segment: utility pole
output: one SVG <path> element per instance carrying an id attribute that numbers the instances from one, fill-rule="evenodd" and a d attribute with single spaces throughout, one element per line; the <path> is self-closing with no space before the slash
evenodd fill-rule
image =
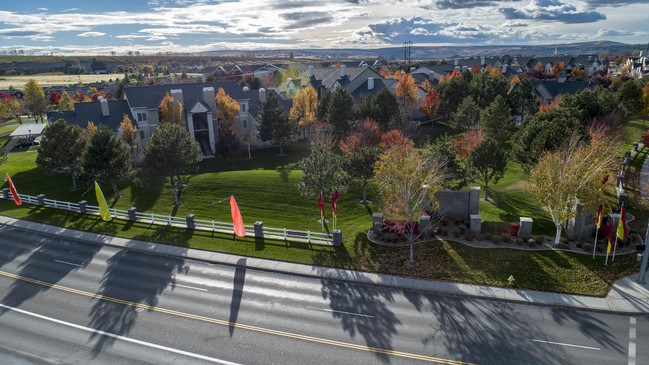
<path id="1" fill-rule="evenodd" d="M 406 41 L 403 43 L 404 49 L 404 54 L 403 63 L 408 66 L 408 72 L 411 62 L 411 50 L 412 42 L 410 41 Z"/>

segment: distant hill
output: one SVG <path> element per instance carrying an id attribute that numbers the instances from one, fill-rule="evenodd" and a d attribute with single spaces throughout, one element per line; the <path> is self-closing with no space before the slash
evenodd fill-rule
<path id="1" fill-rule="evenodd" d="M 528 55 L 542 56 L 554 54 L 556 49 L 558 54 L 574 55 L 583 54 L 597 54 L 608 52 L 613 55 L 623 55 L 646 49 L 648 45 L 640 44 L 633 45 L 618 42 L 604 41 L 588 42 L 564 44 L 530 45 L 500 45 L 478 46 L 411 46 L 411 59 L 433 59 L 478 56 L 513 55 L 519 56 Z M 288 49 L 252 51 L 230 50 L 201 52 L 196 55 L 206 56 L 237 57 L 243 54 L 254 53 L 255 57 L 272 58 L 287 58 L 292 51 L 295 58 L 303 57 L 329 59 L 350 58 L 368 59 L 382 57 L 387 59 L 394 58 L 398 60 L 403 58 L 403 47 L 388 47 L 373 49 Z"/>

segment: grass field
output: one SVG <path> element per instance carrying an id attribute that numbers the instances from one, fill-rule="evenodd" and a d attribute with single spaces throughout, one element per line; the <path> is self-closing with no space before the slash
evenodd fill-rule
<path id="1" fill-rule="evenodd" d="M 82 75 L 35 75 L 13 76 L 0 76 L 0 89 L 8 89 L 12 87 L 16 89 L 22 89 L 24 86 L 30 79 L 34 79 L 42 87 L 68 85 L 76 84 L 80 83 L 84 84 L 110 80 L 111 79 L 122 78 L 124 74 L 101 74 L 97 75 L 91 74 L 86 74 Z"/>
<path id="2" fill-rule="evenodd" d="M 57 225 L 101 233 L 202 249 L 294 262 L 352 269 L 421 278 L 508 287 L 507 278 L 514 274 L 517 288 L 600 296 L 605 296 L 615 280 L 637 271 L 638 265 L 634 255 L 621 256 L 606 268 L 602 258 L 593 259 L 588 255 L 560 252 L 535 252 L 506 249 L 476 249 L 451 241 L 436 241 L 417 245 L 415 252 L 416 268 L 407 267 L 408 248 L 376 246 L 366 239 L 365 234 L 371 226 L 371 214 L 381 209 L 373 184 L 367 197 L 375 203 L 369 207 L 357 205 L 361 195 L 360 188 L 353 186 L 339 198 L 339 227 L 343 232 L 343 247 L 320 246 L 274 240 L 258 240 L 208 232 L 156 226 L 143 223 L 117 220 L 105 223 L 96 217 L 34 206 L 17 207 L 10 201 L 0 200 L 0 214 Z M 193 176 L 181 197 L 184 204 L 176 209 L 171 191 L 162 184 L 146 188 L 133 184 L 120 185 L 121 198 L 113 206 L 124 209 L 134 206 L 140 211 L 181 216 L 192 213 L 199 219 L 210 219 L 227 222 L 231 219 L 227 203 L 211 204 L 232 194 L 236 197 L 246 225 L 260 220 L 268 227 L 321 231 L 317 201 L 302 198 L 294 185 L 302 178 L 296 162 L 308 153 L 304 145 L 298 144 L 284 148 L 288 156 L 278 157 L 278 148 L 255 150 L 251 160 L 244 151 L 238 156 L 236 169 L 230 168 L 230 161 L 219 157 L 202 161 L 199 173 Z M 519 216 L 534 216 L 536 230 L 548 230 L 553 234 L 553 226 L 543 211 L 524 190 L 525 176 L 520 167 L 511 162 L 506 176 L 490 189 L 490 202 L 482 201 L 479 209 L 485 221 L 518 221 Z M 8 163 L 0 168 L 10 173 L 19 192 L 34 195 L 43 193 L 49 198 L 74 202 L 86 200 L 95 205 L 94 194 L 81 195 L 90 185 L 85 183 L 79 191 L 71 192 L 71 177 L 63 175 L 46 176 L 34 164 L 36 153 L 10 153 Z M 108 198 L 113 192 L 106 185 L 104 192 Z M 327 215 L 331 215 L 330 204 L 325 204 Z"/>

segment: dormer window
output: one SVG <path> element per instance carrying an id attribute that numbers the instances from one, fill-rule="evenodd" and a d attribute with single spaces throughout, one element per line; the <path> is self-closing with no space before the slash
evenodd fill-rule
<path id="1" fill-rule="evenodd" d="M 146 112 L 138 112 L 137 115 L 137 120 L 140 121 L 147 121 L 147 116 Z"/>
<path id="2" fill-rule="evenodd" d="M 240 106 L 240 112 L 246 112 L 246 105 L 245 103 L 241 103 Z"/>

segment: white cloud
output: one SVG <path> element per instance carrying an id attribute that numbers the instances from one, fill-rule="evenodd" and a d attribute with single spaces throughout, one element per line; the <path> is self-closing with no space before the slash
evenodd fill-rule
<path id="1" fill-rule="evenodd" d="M 87 32 L 85 32 L 77 34 L 77 37 L 98 37 L 106 35 L 106 33 L 101 32 L 97 32 L 89 31 Z"/>

